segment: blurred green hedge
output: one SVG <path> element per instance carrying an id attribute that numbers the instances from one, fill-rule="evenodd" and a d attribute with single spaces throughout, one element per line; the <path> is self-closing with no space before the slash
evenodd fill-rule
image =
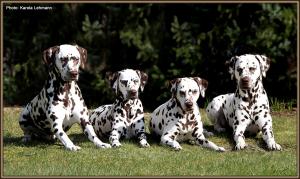
<path id="1" fill-rule="evenodd" d="M 237 46 L 249 46 L 254 47 L 253 52 L 263 54 L 271 58 L 272 62 L 266 78 L 264 84 L 269 96 L 285 100 L 295 99 L 297 87 L 297 3 L 291 3 L 198 3 L 194 4 L 184 3 L 153 3 L 140 3 L 136 4 L 128 3 L 102 3 L 96 4 L 90 3 L 82 4 L 78 3 L 68 4 L 57 3 L 51 4 L 10 4 L 4 3 L 3 18 L 4 53 L 3 62 L 3 83 L 4 105 L 26 105 L 41 89 L 48 74 L 42 60 L 42 50 L 55 45 L 69 43 L 75 43 L 87 49 L 88 53 L 88 65 L 81 73 L 79 83 L 88 107 L 92 108 L 107 103 L 113 102 L 115 96 L 104 77 L 105 71 L 115 71 L 127 68 L 139 69 L 146 72 L 150 77 L 144 91 L 141 95 L 145 108 L 152 110 L 171 96 L 168 87 L 168 81 L 176 77 L 193 76 L 199 76 L 208 80 L 209 84 L 206 95 L 206 101 L 221 93 L 234 92 L 235 84 L 231 80 L 224 63 L 233 55 Z M 51 6 L 53 10 L 33 11 L 9 10 L 4 7 L 8 5 L 20 6 L 33 5 Z M 201 99 L 199 102 L 202 107 L 205 100 Z"/>

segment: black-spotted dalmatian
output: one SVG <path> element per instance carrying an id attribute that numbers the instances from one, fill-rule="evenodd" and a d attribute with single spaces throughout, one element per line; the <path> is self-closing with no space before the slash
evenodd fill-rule
<path id="1" fill-rule="evenodd" d="M 198 77 L 191 77 L 187 78 L 177 78 L 170 81 L 172 96 L 172 98 L 165 103 L 156 108 L 151 115 L 150 127 L 151 131 L 160 136 L 161 136 L 161 144 L 169 146 L 177 150 L 181 150 L 182 148 L 178 142 L 189 140 L 193 140 L 197 143 L 195 144 L 205 147 L 222 152 L 226 150 L 222 147 L 219 147 L 215 144 L 205 138 L 204 134 L 203 123 L 202 124 L 199 108 L 197 103 L 200 93 L 203 98 L 208 85 L 207 81 Z"/>
<path id="2" fill-rule="evenodd" d="M 267 94 L 262 83 L 262 78 L 266 77 L 266 73 L 270 66 L 270 59 L 263 55 L 243 54 L 245 55 L 236 56 L 232 57 L 227 63 L 229 66 L 229 73 L 231 74 L 231 78 L 236 80 L 237 86 L 236 92 L 215 97 L 207 106 L 206 111 L 208 116 L 214 124 L 214 129 L 219 132 L 225 131 L 228 125 L 233 128 L 233 136 L 236 144 L 235 149 L 237 150 L 244 149 L 246 146 L 244 134 L 245 130 L 251 134 L 256 134 L 260 131 L 262 131 L 263 140 L 265 141 L 269 150 L 281 150 L 281 146 L 275 142 L 272 126 L 272 119 L 270 113 L 270 109 Z"/>
<path id="3" fill-rule="evenodd" d="M 139 98 L 139 88 L 141 92 L 143 90 L 148 78 L 147 74 L 138 70 L 127 69 L 113 73 L 108 73 L 107 75 L 110 82 L 117 96 L 117 97 L 114 103 L 110 105 L 104 105 L 99 107 L 91 112 L 90 120 L 98 136 L 109 136 L 109 140 L 113 148 L 114 147 L 119 147 L 122 145 L 119 141 L 120 137 L 130 138 L 133 137 L 137 137 L 139 141 L 140 147 L 148 147 L 150 146 L 147 141 L 145 133 L 144 119 L 144 115 L 142 103 Z"/>
<path id="4" fill-rule="evenodd" d="M 97 147 L 104 148 L 109 148 L 110 145 L 102 142 L 98 139 L 91 125 L 88 120 L 89 115 L 88 110 L 85 104 L 80 90 L 76 82 L 79 76 L 79 65 L 83 66 L 87 60 L 87 50 L 76 45 L 70 45 L 66 44 L 66 45 L 55 46 L 48 49 L 43 52 L 43 59 L 47 66 L 49 73 L 49 75 L 43 88 L 39 94 L 25 107 L 21 114 L 19 122 L 20 126 L 24 133 L 23 142 L 28 142 L 34 137 L 53 140 L 53 139 L 58 138 L 67 149 L 73 151 L 80 150 L 79 146 L 74 145 L 65 132 L 75 123 L 80 124 L 84 132 L 87 136 L 89 140 L 93 142 Z"/>

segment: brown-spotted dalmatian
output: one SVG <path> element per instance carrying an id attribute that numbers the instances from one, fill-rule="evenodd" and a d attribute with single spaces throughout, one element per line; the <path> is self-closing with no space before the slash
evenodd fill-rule
<path id="1" fill-rule="evenodd" d="M 245 55 L 236 56 L 232 57 L 227 63 L 229 66 L 229 73 L 231 74 L 231 78 L 236 80 L 237 87 L 236 92 L 215 97 L 207 106 L 206 111 L 208 116 L 214 124 L 214 129 L 219 132 L 225 131 L 228 125 L 233 128 L 233 137 L 236 144 L 235 149 L 237 150 L 244 149 L 246 146 L 244 134 L 245 130 L 251 134 L 256 134 L 261 130 L 263 139 L 266 143 L 269 150 L 281 150 L 281 146 L 275 142 L 272 126 L 272 119 L 270 113 L 270 109 L 267 94 L 263 86 L 262 79 L 266 74 L 270 66 L 270 59 L 263 55 L 243 54 Z"/>
<path id="2" fill-rule="evenodd" d="M 205 138 L 204 134 L 203 123 L 202 124 L 199 108 L 197 103 L 200 93 L 203 98 L 208 85 L 207 81 L 198 77 L 191 77 L 187 78 L 177 78 L 170 81 L 172 96 L 172 98 L 165 103 L 159 106 L 151 115 L 150 127 L 151 131 L 160 136 L 161 136 L 161 144 L 169 146 L 177 150 L 181 150 L 182 148 L 178 142 L 189 140 L 194 140 L 196 144 L 205 147 L 222 152 L 226 150 L 222 147 L 219 147 L 215 144 Z"/>
<path id="3" fill-rule="evenodd" d="M 67 149 L 73 151 L 80 150 L 79 146 L 74 145 L 65 132 L 75 123 L 80 124 L 84 132 L 87 136 L 89 140 L 93 142 L 97 147 L 104 148 L 109 148 L 110 145 L 102 142 L 98 139 L 91 125 L 88 120 L 89 115 L 88 110 L 85 104 L 80 90 L 76 82 L 79 77 L 79 66 L 84 64 L 87 60 L 87 50 L 76 45 L 70 45 L 66 44 L 66 45 L 55 46 L 48 49 L 43 52 L 43 59 L 47 66 L 49 73 L 48 79 L 46 81 L 44 86 L 41 91 L 24 109 L 21 114 L 19 122 L 20 126 L 24 133 L 23 142 L 28 142 L 34 137 L 45 139 L 53 139 L 58 138 Z"/>
<path id="4" fill-rule="evenodd" d="M 122 145 L 119 141 L 121 137 L 129 138 L 133 137 L 137 137 L 139 141 L 140 147 L 150 147 L 146 139 L 144 121 L 144 115 L 142 103 L 139 98 L 139 88 L 141 92 L 143 90 L 148 78 L 147 74 L 138 70 L 126 69 L 113 73 L 108 73 L 107 75 L 110 82 L 117 96 L 117 97 L 114 103 L 110 105 L 104 105 L 99 107 L 91 112 L 90 120 L 98 136 L 108 136 L 112 147 L 119 147 Z"/>

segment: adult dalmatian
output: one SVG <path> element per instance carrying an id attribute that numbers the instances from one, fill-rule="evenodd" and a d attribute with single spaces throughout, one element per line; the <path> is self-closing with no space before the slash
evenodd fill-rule
<path id="1" fill-rule="evenodd" d="M 282 150 L 281 146 L 275 142 L 272 126 L 272 119 L 270 113 L 270 109 L 267 94 L 263 86 L 262 80 L 268 70 L 270 66 L 270 59 L 263 55 L 245 54 L 242 55 L 232 57 L 227 63 L 229 66 L 229 73 L 231 74 L 231 78 L 236 80 L 237 87 L 236 92 L 215 97 L 207 106 L 206 111 L 208 116 L 214 124 L 214 129 L 219 132 L 225 131 L 228 124 L 233 130 L 233 137 L 236 144 L 234 149 L 239 150 L 243 149 L 247 146 L 245 142 L 244 132 L 246 131 L 252 134 L 256 134 L 261 130 L 263 139 L 266 143 L 269 150 Z"/>
<path id="2" fill-rule="evenodd" d="M 114 73 L 108 72 L 107 76 L 115 93 L 116 93 L 117 97 L 113 104 L 103 105 L 92 111 L 89 119 L 93 126 L 98 136 L 103 137 L 101 136 L 108 137 L 112 147 L 121 147 L 120 138 L 123 137 L 128 138 L 137 137 L 141 147 L 150 147 L 147 141 L 145 133 L 144 117 L 143 106 L 141 101 L 139 98 L 139 91 L 143 91 L 148 78 L 147 74 L 141 71 L 129 69 L 125 69 Z"/>
<path id="3" fill-rule="evenodd" d="M 169 146 L 176 150 L 181 150 L 182 148 L 179 142 L 186 141 L 194 141 L 198 145 L 218 151 L 222 152 L 226 150 L 222 147 L 220 147 L 205 138 L 204 134 L 210 134 L 203 129 L 203 125 L 201 119 L 199 108 L 197 103 L 200 93 L 203 98 L 208 85 L 208 82 L 205 80 L 198 77 L 187 77 L 185 78 L 177 78 L 170 81 L 171 87 L 172 97 L 166 102 L 155 109 L 151 115 L 150 127 L 151 131 L 160 136 L 161 140 L 161 144 Z"/>
<path id="4" fill-rule="evenodd" d="M 43 59 L 48 68 L 49 74 L 45 84 L 41 91 L 24 109 L 21 114 L 19 122 L 20 126 L 24 133 L 23 142 L 29 142 L 33 137 L 52 140 L 58 138 L 67 149 L 73 151 L 80 150 L 79 146 L 74 145 L 65 132 L 75 123 L 80 124 L 82 129 L 87 136 L 89 140 L 93 142 L 98 148 L 110 148 L 110 145 L 102 142 L 98 139 L 91 125 L 88 120 L 89 115 L 88 110 L 85 104 L 80 90 L 76 82 L 79 77 L 79 65 L 83 66 L 87 60 L 87 51 L 83 48 L 76 45 L 72 45 L 64 44 L 66 45 L 55 46 L 48 49 L 43 52 Z"/>

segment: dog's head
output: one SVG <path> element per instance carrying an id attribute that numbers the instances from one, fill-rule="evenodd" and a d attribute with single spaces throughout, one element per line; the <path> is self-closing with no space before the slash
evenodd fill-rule
<path id="1" fill-rule="evenodd" d="M 197 101 L 199 97 L 200 93 L 203 98 L 205 96 L 205 92 L 207 88 L 208 84 L 208 82 L 204 79 L 199 78 L 201 77 L 189 77 L 187 78 L 177 78 L 173 80 L 170 81 L 172 96 L 174 98 L 176 98 L 178 102 L 179 102 L 182 109 L 187 112 L 193 111 L 197 106 Z"/>
<path id="2" fill-rule="evenodd" d="M 250 89 L 256 86 L 258 82 L 262 80 L 262 77 L 266 77 L 266 73 L 268 70 L 270 66 L 270 59 L 263 55 L 259 55 L 245 54 L 246 55 L 236 56 L 233 57 L 228 61 L 225 63 L 229 65 L 229 72 L 231 75 L 231 79 L 236 79 L 238 85 L 240 89 L 246 89 L 244 90 Z"/>
<path id="3" fill-rule="evenodd" d="M 48 66 L 50 70 L 57 70 L 57 71 L 61 78 L 65 81 L 69 81 L 78 80 L 79 76 L 79 67 L 80 65 L 83 69 L 87 59 L 87 51 L 83 48 L 76 45 L 71 45 L 65 44 L 67 45 L 63 45 L 51 47 L 46 50 L 44 50 L 43 55 L 43 59 L 44 61 Z"/>
<path id="4" fill-rule="evenodd" d="M 117 95 L 121 95 L 125 100 L 128 99 L 137 99 L 139 96 L 139 88 L 141 92 L 142 91 L 143 91 L 145 86 L 148 79 L 148 78 L 147 74 L 138 70 L 127 69 L 113 73 L 109 72 L 105 73 L 107 77 L 110 82 L 111 85 Z"/>

